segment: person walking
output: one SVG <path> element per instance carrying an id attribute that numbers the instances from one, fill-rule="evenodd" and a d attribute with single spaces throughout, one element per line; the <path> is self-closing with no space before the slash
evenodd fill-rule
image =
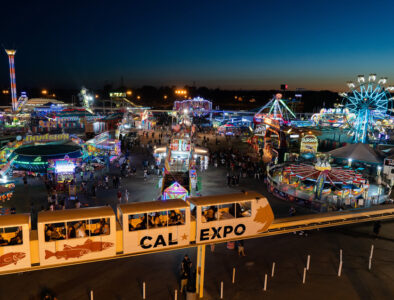
<path id="1" fill-rule="evenodd" d="M 119 190 L 118 189 L 117 195 L 118 203 L 121 203 L 122 196 L 122 192 Z"/>
<path id="2" fill-rule="evenodd" d="M 373 225 L 373 232 L 375 235 L 375 239 L 377 239 L 379 235 L 381 227 L 381 222 L 379 221 L 375 221 Z"/>
<path id="3" fill-rule="evenodd" d="M 239 256 L 247 256 L 245 255 L 244 246 L 244 242 L 243 240 L 239 240 L 238 243 L 238 252 Z"/>

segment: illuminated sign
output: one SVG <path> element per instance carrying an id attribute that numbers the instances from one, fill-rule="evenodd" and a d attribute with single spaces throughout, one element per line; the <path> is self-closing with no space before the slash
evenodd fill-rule
<path id="1" fill-rule="evenodd" d="M 305 135 L 301 140 L 300 154 L 301 153 L 315 153 L 317 152 L 318 144 L 318 140 L 316 136 L 312 135 Z"/>
<path id="2" fill-rule="evenodd" d="M 69 140 L 69 134 L 46 134 L 42 135 L 29 135 L 24 138 L 24 142 L 37 142 L 52 141 Z"/>
<path id="3" fill-rule="evenodd" d="M 280 125 L 278 121 L 270 118 L 264 118 L 263 121 L 263 123 L 274 128 L 279 130 L 280 129 Z"/>
<path id="4" fill-rule="evenodd" d="M 111 98 L 125 98 L 127 94 L 123 92 L 110 92 L 109 94 Z"/>
<path id="5" fill-rule="evenodd" d="M 73 162 L 63 161 L 57 161 L 55 164 L 55 169 L 56 173 L 74 173 L 75 168 L 75 164 Z"/>

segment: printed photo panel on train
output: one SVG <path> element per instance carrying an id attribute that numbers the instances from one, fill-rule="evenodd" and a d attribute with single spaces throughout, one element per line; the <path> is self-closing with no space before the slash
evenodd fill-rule
<path id="1" fill-rule="evenodd" d="M 8 215 L 0 216 L 0 273 L 7 271 L 17 270 L 19 269 L 28 268 L 31 266 L 30 251 L 30 216 L 27 214 L 21 214 L 17 215 Z"/>
<path id="2" fill-rule="evenodd" d="M 116 223 L 114 211 L 109 207 L 95 207 L 93 208 L 74 209 L 70 210 L 40 212 L 38 215 L 38 229 L 40 265 L 53 265 L 86 260 L 92 260 L 116 255 Z"/>
<path id="3" fill-rule="evenodd" d="M 190 208 L 188 203 L 179 199 L 170 199 L 172 200 L 122 204 L 119 208 L 121 215 L 123 231 L 123 249 L 124 253 L 134 253 L 159 250 L 165 248 L 170 248 L 189 244 L 190 236 Z"/>
<path id="4" fill-rule="evenodd" d="M 242 193 L 191 198 L 190 202 L 195 206 L 192 211 L 192 215 L 196 218 L 196 243 L 217 242 L 222 240 L 235 239 L 240 239 L 266 231 L 272 222 L 274 218 L 272 210 L 266 198 L 260 194 L 255 192 L 244 192 Z"/>

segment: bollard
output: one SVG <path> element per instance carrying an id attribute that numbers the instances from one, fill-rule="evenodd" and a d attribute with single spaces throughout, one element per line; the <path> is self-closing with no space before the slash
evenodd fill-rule
<path id="1" fill-rule="evenodd" d="M 177 289 L 175 289 L 174 296 L 174 300 L 177 300 Z"/>
<path id="2" fill-rule="evenodd" d="M 303 282 L 301 283 L 305 284 L 306 276 L 306 268 L 304 268 L 303 277 Z"/>
<path id="3" fill-rule="evenodd" d="M 338 277 L 342 276 L 341 275 L 342 270 L 342 266 L 343 262 L 341 261 L 340 260 L 338 271 Z"/>
<path id="4" fill-rule="evenodd" d="M 372 243 L 370 253 L 370 259 L 372 259 L 374 250 L 374 246 Z"/>
<path id="5" fill-rule="evenodd" d="M 93 290 L 91 290 L 90 293 L 90 300 L 93 300 Z"/>
<path id="6" fill-rule="evenodd" d="M 343 258 L 342 253 L 342 249 L 340 249 L 340 261 L 342 261 L 342 256 Z"/>
<path id="7" fill-rule="evenodd" d="M 265 274 L 264 285 L 264 291 L 268 290 L 267 289 L 267 274 Z"/>
<path id="8" fill-rule="evenodd" d="M 233 269 L 232 280 L 233 285 L 235 282 L 235 266 Z"/>
<path id="9" fill-rule="evenodd" d="M 306 269 L 309 271 L 310 267 L 310 254 L 309 256 L 308 254 L 307 259 Z"/>
<path id="10" fill-rule="evenodd" d="M 273 262 L 272 267 L 271 277 L 274 277 L 275 269 L 275 262 Z"/>
<path id="11" fill-rule="evenodd" d="M 143 282 L 143 299 L 146 299 L 145 286 L 145 282 Z"/>
<path id="12" fill-rule="evenodd" d="M 223 299 L 223 281 L 221 281 L 221 286 L 220 299 Z"/>

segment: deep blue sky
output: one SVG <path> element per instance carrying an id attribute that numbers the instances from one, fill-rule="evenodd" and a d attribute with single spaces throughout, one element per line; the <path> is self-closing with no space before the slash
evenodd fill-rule
<path id="1" fill-rule="evenodd" d="M 288 83 L 291 90 L 297 87 L 316 89 L 346 90 L 345 82 L 354 78 L 359 74 L 375 73 L 379 76 L 387 76 L 394 84 L 394 1 L 306 1 L 302 0 L 274 1 L 221 1 L 217 0 L 203 1 L 156 1 L 152 0 L 138 1 L 89 1 L 85 0 L 75 1 L 20 1 L 12 0 L 1 4 L 0 27 L 0 43 L 7 47 L 17 47 L 16 64 L 17 86 L 42 87 L 64 86 L 78 88 L 83 85 L 91 87 L 100 87 L 107 81 L 119 84 L 122 75 L 125 83 L 133 86 L 148 85 L 174 85 L 193 84 L 224 88 L 255 88 L 259 89 L 276 88 L 282 83 Z M 7 56 L 2 52 L 0 56 L 0 87 L 9 85 Z"/>

